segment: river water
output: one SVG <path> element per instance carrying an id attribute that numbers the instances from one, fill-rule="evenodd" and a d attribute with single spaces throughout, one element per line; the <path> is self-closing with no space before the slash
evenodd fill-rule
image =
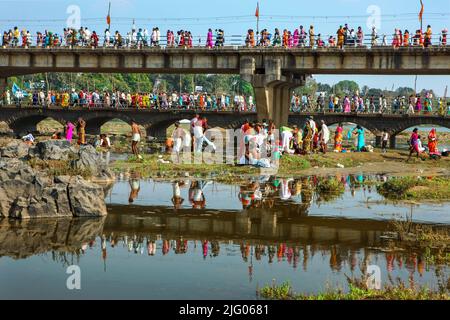
<path id="1" fill-rule="evenodd" d="M 448 204 L 394 204 L 387 201 L 376 192 L 373 182 L 384 180 L 386 176 L 335 176 L 345 187 L 345 192 L 337 196 L 316 193 L 313 188 L 320 178 L 280 179 L 269 177 L 256 178 L 241 186 L 194 180 L 162 181 L 123 178 L 106 190 L 109 215 L 105 218 L 43 221 L 0 221 L 0 298 L 48 298 L 77 299 L 81 298 L 132 299 L 257 299 L 256 290 L 268 284 L 289 281 L 297 293 L 317 293 L 329 287 L 347 289 L 346 276 L 359 277 L 369 264 L 380 267 L 382 283 L 399 278 L 407 284 L 413 283 L 436 287 L 440 278 L 437 274 L 448 274 L 448 269 L 439 269 L 426 263 L 424 253 L 407 250 L 387 251 L 383 234 L 390 229 L 392 219 L 409 219 L 413 222 L 449 226 Z M 78 265 L 81 272 L 81 290 L 67 290 L 67 266 Z"/>

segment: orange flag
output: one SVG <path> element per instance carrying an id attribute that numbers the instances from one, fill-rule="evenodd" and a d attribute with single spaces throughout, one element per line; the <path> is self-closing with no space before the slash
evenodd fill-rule
<path id="1" fill-rule="evenodd" d="M 422 23 L 422 21 L 424 10 L 424 6 L 422 0 L 420 0 L 421 5 L 421 9 L 419 13 L 419 19 Z"/>
<path id="2" fill-rule="evenodd" d="M 107 18 L 106 19 L 108 26 L 111 24 L 110 9 L 111 11 L 111 2 L 109 2 L 109 6 Z"/>
<path id="3" fill-rule="evenodd" d="M 255 14 L 255 17 L 259 18 L 259 2 L 257 2 L 257 6 Z"/>

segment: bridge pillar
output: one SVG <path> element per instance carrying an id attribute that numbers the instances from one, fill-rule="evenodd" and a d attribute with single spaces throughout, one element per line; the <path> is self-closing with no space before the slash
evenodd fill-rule
<path id="1" fill-rule="evenodd" d="M 396 147 L 396 135 L 390 135 L 390 139 L 389 146 L 391 149 L 395 149 Z"/>
<path id="2" fill-rule="evenodd" d="M 7 78 L 4 78 L 0 77 L 0 96 L 6 91 L 7 85 Z"/>
<path id="3" fill-rule="evenodd" d="M 254 57 L 249 57 L 245 56 L 241 58 L 241 67 L 240 74 L 243 79 L 251 83 L 254 89 L 258 121 L 265 119 L 272 120 L 277 127 L 288 124 L 289 111 L 289 107 L 292 90 L 297 87 L 304 85 L 306 80 L 306 75 L 302 74 L 296 74 L 290 73 L 286 74 L 282 72 L 282 59 L 276 56 L 264 57 L 264 71 L 256 70 L 256 61 Z"/>
<path id="4" fill-rule="evenodd" d="M 379 148 L 381 147 L 382 143 L 382 136 L 380 135 L 376 135 L 375 140 L 375 146 Z"/>

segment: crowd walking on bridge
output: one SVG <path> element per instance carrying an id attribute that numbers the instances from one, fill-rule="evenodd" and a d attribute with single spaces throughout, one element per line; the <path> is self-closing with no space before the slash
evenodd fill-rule
<path id="1" fill-rule="evenodd" d="M 34 46 L 39 48 L 74 47 L 91 47 L 95 49 L 99 47 L 130 48 L 142 49 L 148 47 L 184 48 L 203 47 L 211 49 L 223 47 L 226 43 L 225 30 L 218 28 L 214 30 L 210 27 L 204 36 L 194 37 L 191 31 L 185 30 L 175 32 L 169 29 L 163 37 L 158 27 L 153 27 L 150 33 L 147 28 L 138 28 L 133 24 L 130 31 L 123 34 L 117 30 L 113 33 L 108 27 L 101 35 L 85 26 L 78 29 L 70 28 L 64 28 L 61 34 L 50 30 L 40 31 L 33 34 L 27 29 L 20 29 L 16 26 L 3 32 L 2 43 L 2 48 L 29 48 Z M 353 27 L 346 23 L 338 27 L 335 35 L 325 35 L 317 31 L 312 24 L 309 28 L 302 25 L 293 30 L 275 28 L 273 34 L 267 29 L 262 29 L 259 33 L 250 28 L 244 37 L 237 40 L 231 40 L 232 45 L 251 47 L 307 48 L 322 48 L 326 47 L 343 49 L 347 47 L 364 47 L 391 46 L 395 48 L 406 47 L 421 47 L 426 48 L 434 45 L 447 46 L 448 29 L 444 28 L 438 33 L 433 33 L 431 25 L 427 26 L 425 30 L 416 30 L 410 33 L 407 29 L 403 30 L 396 28 L 391 35 L 380 35 L 374 26 L 369 33 L 364 33 L 362 26 Z"/>

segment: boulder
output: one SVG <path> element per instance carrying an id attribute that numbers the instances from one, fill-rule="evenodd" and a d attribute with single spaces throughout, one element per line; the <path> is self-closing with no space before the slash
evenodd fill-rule
<path id="1" fill-rule="evenodd" d="M 80 147 L 78 154 L 78 158 L 71 163 L 72 167 L 76 169 L 90 172 L 92 175 L 94 177 L 106 180 L 111 180 L 114 176 L 109 169 L 105 160 L 96 150 L 93 146 L 89 145 L 85 145 Z"/>
<path id="2" fill-rule="evenodd" d="M 5 147 L 1 149 L 1 157 L 10 158 L 23 158 L 27 156 L 29 152 L 30 146 L 22 141 L 23 140 L 14 140 L 9 143 Z"/>
<path id="3" fill-rule="evenodd" d="M 70 142 L 66 140 L 47 140 L 49 141 L 44 141 L 37 143 L 35 147 L 31 149 L 29 153 L 31 157 L 35 157 L 39 158 L 43 160 L 60 160 L 67 161 L 73 159 L 76 155 L 77 152 L 75 148 L 71 146 Z"/>
<path id="4" fill-rule="evenodd" d="M 98 185 L 88 182 L 84 180 L 80 177 L 75 177 L 70 183 L 68 187 L 69 199 L 71 207 L 73 216 L 78 217 L 86 217 L 103 216 L 107 215 L 107 211 L 106 206 L 104 199 L 104 194 L 103 189 Z"/>

